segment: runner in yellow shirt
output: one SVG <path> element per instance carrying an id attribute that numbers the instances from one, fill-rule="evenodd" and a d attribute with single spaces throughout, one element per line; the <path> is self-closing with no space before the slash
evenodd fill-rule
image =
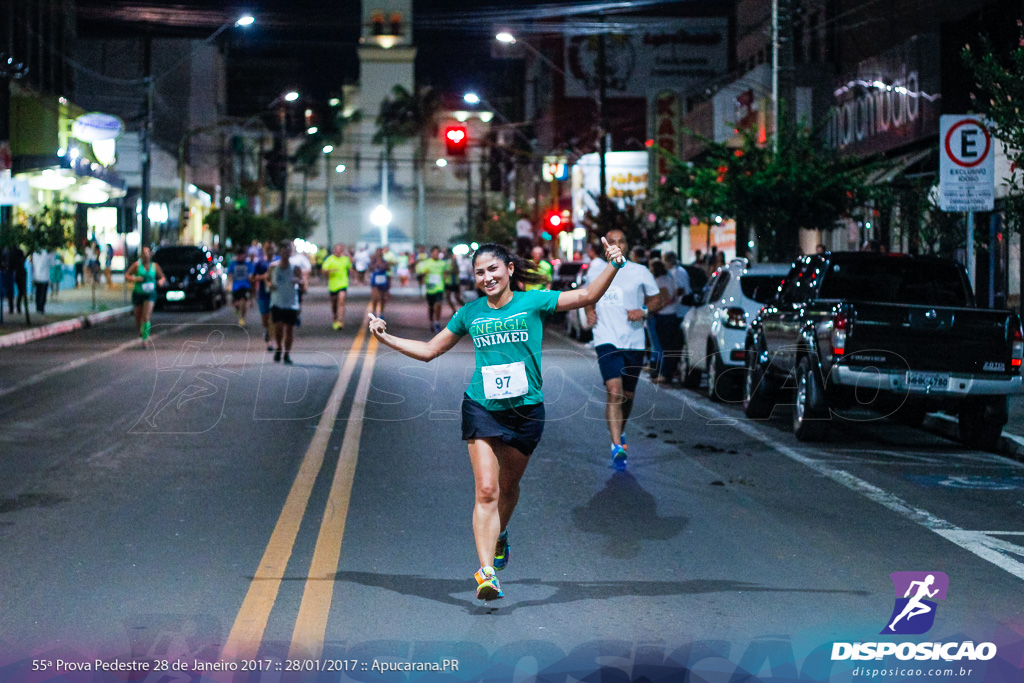
<path id="1" fill-rule="evenodd" d="M 553 279 L 553 267 L 546 257 L 547 256 L 545 248 L 540 246 L 535 246 L 532 251 L 532 255 L 531 270 L 539 274 L 544 282 L 525 285 L 525 291 L 529 291 L 546 289 L 550 289 L 550 284 Z"/>
<path id="2" fill-rule="evenodd" d="M 440 323 L 445 284 L 444 277 L 448 267 L 448 263 L 440 258 L 440 248 L 434 245 L 431 249 L 429 258 L 423 259 L 416 264 L 416 275 L 424 275 L 424 280 L 428 309 L 428 313 L 432 332 L 436 334 L 442 329 Z"/>
<path id="3" fill-rule="evenodd" d="M 333 254 L 327 257 L 323 262 L 322 269 L 328 276 L 328 286 L 330 294 L 330 302 L 333 318 L 333 330 L 341 330 L 344 326 L 345 301 L 349 280 L 349 274 L 353 266 L 352 260 L 344 251 L 343 244 L 335 244 L 333 250 Z"/>

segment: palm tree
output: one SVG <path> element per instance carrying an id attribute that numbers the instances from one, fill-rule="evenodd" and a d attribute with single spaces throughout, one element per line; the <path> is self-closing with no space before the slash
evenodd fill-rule
<path id="1" fill-rule="evenodd" d="M 439 99 L 432 89 L 425 87 L 413 94 L 400 85 L 396 85 L 392 91 L 392 97 L 386 99 L 382 102 L 376 122 L 377 129 L 372 142 L 384 146 L 384 160 L 387 167 L 390 163 L 395 145 L 414 139 L 418 140 L 414 154 L 414 170 L 417 186 L 417 233 L 418 241 L 423 242 L 425 234 L 425 192 L 423 174 L 423 164 L 426 157 L 426 142 L 433 133 L 435 118 L 439 108 Z M 389 181 L 385 176 L 383 183 Z"/>

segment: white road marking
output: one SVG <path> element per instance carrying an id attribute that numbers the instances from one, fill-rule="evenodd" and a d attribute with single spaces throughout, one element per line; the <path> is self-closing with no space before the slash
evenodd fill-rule
<path id="1" fill-rule="evenodd" d="M 111 349 L 95 354 L 74 360 L 59 366 L 54 367 L 36 374 L 0 390 L 0 398 L 20 390 L 37 384 L 50 378 L 83 366 L 95 361 L 109 357 L 128 349 L 139 346 L 140 342 L 138 338 L 134 338 Z M 161 336 L 178 332 L 190 326 L 204 322 L 214 316 L 217 312 L 208 314 L 188 323 L 184 323 L 167 330 L 151 335 L 151 340 Z"/>
<path id="2" fill-rule="evenodd" d="M 826 463 L 803 455 L 793 448 L 777 441 L 752 423 L 743 421 L 706 401 L 699 404 L 699 411 L 708 411 L 715 415 L 715 424 L 726 424 L 806 467 L 918 524 L 1024 581 L 1024 563 L 1008 556 L 1017 555 L 1024 557 L 1024 547 L 993 537 L 992 532 L 965 530 L 920 508 L 914 506 L 897 496 L 845 471 L 831 467 Z M 698 405 L 690 397 L 675 390 L 667 390 L 657 387 L 660 392 L 683 402 L 699 416 Z M 588 389 L 567 374 L 567 379 L 589 396 Z M 1024 536 L 1024 532 L 999 532 L 999 535 L 1019 534 Z"/>

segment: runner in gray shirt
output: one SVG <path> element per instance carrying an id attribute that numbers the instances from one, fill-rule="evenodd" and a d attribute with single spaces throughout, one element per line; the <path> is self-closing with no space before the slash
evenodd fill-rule
<path id="1" fill-rule="evenodd" d="M 291 240 L 282 240 L 279 245 L 280 260 L 271 265 L 268 279 L 271 292 L 271 315 L 274 327 L 277 348 L 274 354 L 274 361 L 279 363 L 282 359 L 287 364 L 293 364 L 290 355 L 293 339 L 293 333 L 300 309 L 299 288 L 303 281 L 302 269 L 291 261 L 292 245 Z"/>

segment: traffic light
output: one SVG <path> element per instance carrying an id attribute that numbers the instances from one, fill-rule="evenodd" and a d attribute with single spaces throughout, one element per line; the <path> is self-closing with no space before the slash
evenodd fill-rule
<path id="1" fill-rule="evenodd" d="M 465 156 L 467 150 L 468 140 L 468 136 L 466 127 L 461 125 L 453 125 L 446 128 L 444 132 L 444 138 L 448 156 Z"/>

